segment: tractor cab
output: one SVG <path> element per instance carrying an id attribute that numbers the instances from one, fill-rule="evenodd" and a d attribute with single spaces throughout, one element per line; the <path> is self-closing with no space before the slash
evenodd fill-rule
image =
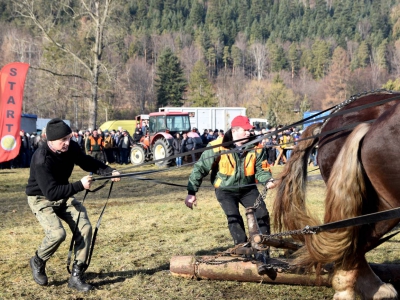
<path id="1" fill-rule="evenodd" d="M 190 122 L 188 113 L 178 112 L 158 112 L 156 113 L 151 113 L 149 117 L 149 132 L 151 137 L 153 137 L 159 133 L 169 131 L 169 134 L 173 136 L 174 135 L 179 132 L 186 132 L 190 131 Z"/>
<path id="2" fill-rule="evenodd" d="M 140 143 L 132 148 L 131 155 L 131 162 L 136 165 L 143 163 L 146 161 L 155 160 L 155 164 L 158 166 L 169 166 L 173 164 L 174 159 L 168 159 L 168 157 L 173 156 L 173 150 L 172 145 L 175 133 L 181 132 L 189 132 L 191 128 L 190 123 L 189 114 L 186 112 L 155 112 L 149 114 L 148 134 L 147 138 L 149 138 L 148 145 L 141 145 Z"/>

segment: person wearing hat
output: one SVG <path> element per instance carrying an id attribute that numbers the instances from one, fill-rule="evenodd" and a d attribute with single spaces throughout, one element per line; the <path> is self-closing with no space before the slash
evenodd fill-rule
<path id="1" fill-rule="evenodd" d="M 210 179 L 212 184 L 215 188 L 216 197 L 223 210 L 226 215 L 228 227 L 234 243 L 236 245 L 247 243 L 247 238 L 243 220 L 239 210 L 239 204 L 243 205 L 245 208 L 254 206 L 260 194 L 255 184 L 257 181 L 264 184 L 269 188 L 275 188 L 269 167 L 266 161 L 267 158 L 264 149 L 257 148 L 255 144 L 249 145 L 242 148 L 250 139 L 250 130 L 254 128 L 250 123 L 248 118 L 244 116 L 236 116 L 231 123 L 231 127 L 225 134 L 223 138 L 219 138 L 209 143 L 207 147 L 228 143 L 229 146 L 224 146 L 214 147 L 203 152 L 200 159 L 194 165 L 193 169 L 189 177 L 187 188 L 188 194 L 185 200 L 185 205 L 192 210 L 197 204 L 196 192 L 197 193 L 204 177 L 208 175 L 211 171 Z M 269 213 L 264 202 L 262 200 L 256 211 L 257 222 L 262 234 L 270 234 L 270 228 Z M 222 154 L 225 152 L 234 150 L 235 148 L 239 148 L 237 152 Z M 264 264 L 268 253 L 262 253 Z"/>
<path id="2" fill-rule="evenodd" d="M 89 189 L 91 185 L 92 176 L 88 175 L 75 182 L 68 181 L 76 164 L 85 171 L 102 175 L 111 174 L 117 177 L 120 173 L 88 155 L 84 154 L 77 143 L 71 139 L 71 129 L 62 119 L 56 118 L 49 121 L 46 127 L 46 141 L 40 145 L 33 155 L 26 192 L 29 206 L 44 230 L 45 236 L 41 244 L 29 262 L 35 282 L 43 286 L 48 285 L 48 278 L 45 271 L 46 263 L 52 256 L 67 236 L 61 220 L 65 221 L 70 228 L 75 228 L 79 214 L 80 215 L 78 226 L 74 235 L 75 245 L 74 250 L 75 258 L 68 286 L 79 291 L 88 291 L 94 288 L 82 278 L 84 272 L 92 237 L 92 228 L 85 207 L 73 196 L 79 192 Z M 119 181 L 121 178 L 113 178 L 112 181 Z"/>

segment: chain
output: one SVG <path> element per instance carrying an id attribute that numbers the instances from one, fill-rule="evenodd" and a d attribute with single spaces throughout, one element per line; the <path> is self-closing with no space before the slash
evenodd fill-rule
<path id="1" fill-rule="evenodd" d="M 307 225 L 302 229 L 294 230 L 290 231 L 282 232 L 274 234 L 266 235 L 262 235 L 263 240 L 262 241 L 262 242 L 266 241 L 270 239 L 277 238 L 286 237 L 284 236 L 303 235 L 314 234 L 318 233 L 319 229 L 318 227 L 311 227 L 308 225 Z"/>
<path id="2" fill-rule="evenodd" d="M 274 179 L 271 178 L 265 183 L 263 191 L 261 192 L 260 193 L 255 202 L 252 208 L 254 208 L 254 210 L 258 209 L 258 208 L 265 199 L 268 191 L 267 184 L 270 182 L 274 182 Z"/>
<path id="3" fill-rule="evenodd" d="M 200 264 L 215 265 L 223 265 L 228 263 L 237 262 L 250 262 L 254 264 L 260 263 L 258 261 L 253 258 L 249 257 L 240 256 L 230 260 L 218 260 L 218 258 L 225 256 L 233 256 L 235 255 L 231 254 L 225 252 L 223 253 L 210 258 L 205 259 L 203 258 L 195 257 L 195 262 L 196 274 Z M 267 268 L 270 268 L 277 272 L 287 272 L 291 270 L 291 266 L 290 265 L 287 261 L 283 260 L 277 261 L 279 260 L 275 260 L 274 262 L 262 264 Z"/>

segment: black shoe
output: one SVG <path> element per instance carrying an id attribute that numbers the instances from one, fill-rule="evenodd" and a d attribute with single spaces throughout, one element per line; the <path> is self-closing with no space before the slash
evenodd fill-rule
<path id="1" fill-rule="evenodd" d="M 36 254 L 30 260 L 30 266 L 32 270 L 32 274 L 35 281 L 37 283 L 40 285 L 45 286 L 48 284 L 48 280 L 47 276 L 45 272 L 46 261 L 44 261 L 40 258 L 38 257 L 36 252 Z"/>
<path id="2" fill-rule="evenodd" d="M 82 292 L 86 292 L 94 289 L 94 286 L 91 285 L 85 282 L 83 278 L 84 268 L 84 264 L 79 265 L 75 262 L 74 262 L 71 274 L 71 276 L 68 283 L 68 287 L 73 288 L 77 290 Z"/>

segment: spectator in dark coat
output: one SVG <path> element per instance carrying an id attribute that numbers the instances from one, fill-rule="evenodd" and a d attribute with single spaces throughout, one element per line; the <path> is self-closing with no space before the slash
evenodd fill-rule
<path id="1" fill-rule="evenodd" d="M 120 151 L 121 161 L 120 159 L 120 164 L 127 164 L 129 163 L 128 158 L 129 160 L 130 151 L 132 147 L 134 144 L 134 142 L 132 138 L 126 130 L 123 130 L 122 132 L 122 136 L 119 141 L 118 147 Z"/>
<path id="2" fill-rule="evenodd" d="M 208 143 L 208 130 L 206 129 L 204 129 L 204 131 L 202 135 L 201 136 L 202 142 L 205 147 Z"/>
<path id="3" fill-rule="evenodd" d="M 136 129 L 135 133 L 133 137 L 134 143 L 139 143 L 143 135 L 140 129 L 141 128 L 136 128 Z"/>
<path id="4" fill-rule="evenodd" d="M 182 153 L 182 139 L 180 133 L 176 133 L 173 142 L 172 146 L 173 146 L 174 151 L 174 155 L 177 155 Z M 182 165 L 182 156 L 178 156 L 180 157 L 176 157 L 176 163 L 177 167 L 183 166 Z"/>

